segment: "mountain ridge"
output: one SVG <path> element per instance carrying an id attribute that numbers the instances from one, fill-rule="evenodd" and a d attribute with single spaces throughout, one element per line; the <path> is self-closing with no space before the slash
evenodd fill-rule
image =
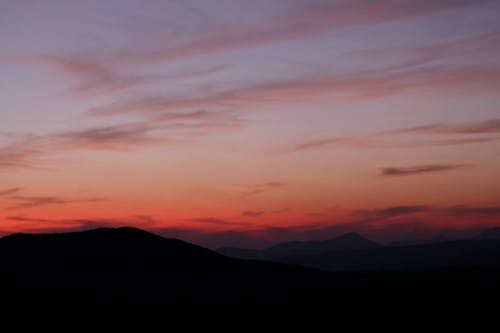
<path id="1" fill-rule="evenodd" d="M 354 232 L 350 232 L 337 237 L 324 240 L 300 241 L 290 241 L 277 244 L 260 250 L 256 249 L 246 249 L 231 247 L 223 247 L 217 250 L 219 253 L 236 258 L 249 259 L 272 260 L 292 255 L 301 254 L 315 254 L 333 251 L 347 251 L 359 249 L 363 249 L 380 247 L 381 245 L 365 238 Z"/>

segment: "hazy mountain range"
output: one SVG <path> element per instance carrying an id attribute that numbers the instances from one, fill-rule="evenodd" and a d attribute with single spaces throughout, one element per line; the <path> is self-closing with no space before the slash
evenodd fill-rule
<path id="1" fill-rule="evenodd" d="M 259 259 L 270 260 L 295 255 L 307 255 L 318 254 L 328 252 L 355 250 L 377 248 L 382 246 L 363 237 L 356 233 L 348 233 L 338 237 L 322 241 L 295 241 L 280 243 L 262 250 L 250 249 L 243 249 L 231 247 L 224 247 L 218 250 L 218 252 L 231 257 L 247 259 Z"/>

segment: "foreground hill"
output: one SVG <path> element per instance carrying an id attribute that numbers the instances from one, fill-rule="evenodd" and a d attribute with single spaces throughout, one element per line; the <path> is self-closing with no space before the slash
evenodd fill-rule
<path id="1" fill-rule="evenodd" d="M 16 234 L 0 239 L 0 281 L 2 288 L 0 303 L 0 319 L 100 319 L 126 321 L 137 319 L 181 319 L 193 321 L 205 320 L 270 319 L 283 321 L 329 319 L 329 320 L 417 316 L 421 313 L 464 311 L 499 311 L 496 301 L 500 295 L 500 270 L 493 268 L 465 269 L 371 273 L 332 273 L 290 265 L 267 262 L 233 259 L 203 248 L 175 239 L 167 239 L 138 229 L 121 228 L 117 229 L 99 229 L 76 233 L 36 235 Z"/>
<path id="2" fill-rule="evenodd" d="M 227 247 L 221 248 L 218 252 L 231 257 L 237 258 L 271 260 L 296 255 L 304 255 L 317 254 L 329 252 L 336 252 L 353 250 L 377 248 L 381 246 L 380 245 L 363 237 L 356 233 L 348 233 L 335 238 L 323 241 L 294 241 L 282 243 L 273 246 L 262 250 L 250 249 L 246 249 Z"/>

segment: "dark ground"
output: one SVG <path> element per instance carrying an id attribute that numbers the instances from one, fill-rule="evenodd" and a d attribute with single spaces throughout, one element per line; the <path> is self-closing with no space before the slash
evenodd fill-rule
<path id="1" fill-rule="evenodd" d="M 417 320 L 424 318 L 493 318 L 500 313 L 500 265 L 469 264 L 463 267 L 458 267 L 356 272 L 328 272 L 291 265 L 229 258 L 203 248 L 173 239 L 167 239 L 134 228 L 100 229 L 78 233 L 42 235 L 13 235 L 0 239 L 0 281 L 2 288 L 0 303 L 0 319 L 29 320 L 105 319 L 124 323 L 135 320 L 185 320 L 191 322 L 270 319 L 274 321 L 312 323 L 321 321 L 398 319 Z"/>

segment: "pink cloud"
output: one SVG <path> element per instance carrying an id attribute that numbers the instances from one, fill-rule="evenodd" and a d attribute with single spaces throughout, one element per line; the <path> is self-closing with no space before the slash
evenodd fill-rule
<path id="1" fill-rule="evenodd" d="M 342 74 L 331 74 L 320 77 L 313 77 L 294 80 L 258 84 L 199 97 L 172 98 L 161 96 L 157 96 L 119 101 L 109 105 L 95 108 L 89 112 L 94 115 L 112 115 L 128 113 L 134 113 L 151 114 L 174 109 L 195 108 L 225 108 L 244 107 L 264 105 L 331 104 L 352 101 L 365 101 L 388 97 L 408 92 L 421 92 L 432 93 L 438 91 L 465 91 L 469 94 L 476 93 L 495 93 L 500 92 L 500 68 L 474 66 L 465 68 L 417 69 L 403 71 L 399 70 L 384 69 Z"/>
<path id="2" fill-rule="evenodd" d="M 164 46 L 155 41 L 151 51 L 130 51 L 115 55 L 108 61 L 127 65 L 160 62 L 206 55 L 221 52 L 317 36 L 335 28 L 344 28 L 362 25 L 377 24 L 422 16 L 449 10 L 453 10 L 486 4 L 493 0 L 462 0 L 458 1 L 448 0 L 387 0 L 374 2 L 369 0 L 347 1 L 300 0 L 294 3 L 292 7 L 284 9 L 278 14 L 268 19 L 264 18 L 253 26 L 245 25 L 226 27 L 222 24 L 213 24 L 209 19 L 202 20 L 194 27 L 200 37 L 191 39 L 173 47 L 169 44 Z M 169 24 L 150 24 L 149 34 L 155 38 L 169 29 Z"/>
<path id="3" fill-rule="evenodd" d="M 163 113 L 154 117 L 127 123 L 73 130 L 65 132 L 42 135 L 31 135 L 14 141 L 9 144 L 0 147 L 0 170 L 16 170 L 28 168 L 36 169 L 48 164 L 47 156 L 54 155 L 70 151 L 93 150 L 126 151 L 151 146 L 163 146 L 180 143 L 201 135 L 206 135 L 217 132 L 232 130 L 241 126 L 244 120 L 232 113 L 224 112 L 209 112 L 202 110 L 193 112 L 179 113 Z"/>

